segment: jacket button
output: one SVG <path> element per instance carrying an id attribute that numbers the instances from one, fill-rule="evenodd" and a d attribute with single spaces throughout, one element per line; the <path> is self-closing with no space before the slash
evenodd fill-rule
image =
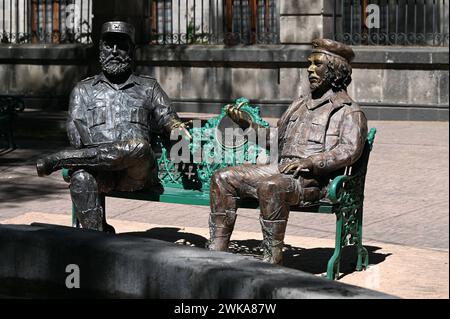
<path id="1" fill-rule="evenodd" d="M 319 161 L 319 166 L 320 168 L 324 168 L 325 166 L 325 164 L 322 160 L 320 163 Z"/>

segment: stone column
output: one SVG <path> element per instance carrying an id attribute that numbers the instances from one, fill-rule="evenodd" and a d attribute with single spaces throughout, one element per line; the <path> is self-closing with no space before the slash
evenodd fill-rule
<path id="1" fill-rule="evenodd" d="M 280 42 L 283 44 L 310 44 L 313 39 L 322 37 L 327 38 L 334 38 L 335 26 L 334 20 L 336 15 L 337 20 L 340 18 L 340 0 L 280 0 Z M 341 25 L 337 22 L 336 26 Z"/>
<path id="2" fill-rule="evenodd" d="M 98 42 L 102 24 L 107 21 L 117 20 L 121 21 L 125 21 L 134 25 L 136 29 L 136 43 L 140 44 L 145 43 L 146 27 L 146 18 L 149 14 L 149 8 L 147 8 L 148 1 L 136 0 L 129 0 L 125 1 L 121 0 L 95 0 L 93 3 L 93 13 L 94 17 L 93 24 L 93 40 L 96 45 Z"/>

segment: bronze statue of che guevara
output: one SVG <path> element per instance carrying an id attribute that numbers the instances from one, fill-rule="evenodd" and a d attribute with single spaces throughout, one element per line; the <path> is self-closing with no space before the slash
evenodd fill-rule
<path id="1" fill-rule="evenodd" d="M 310 95 L 302 96 L 293 102 L 278 122 L 278 140 L 279 144 L 278 163 L 266 165 L 245 165 L 225 168 L 217 171 L 212 176 L 210 192 L 211 202 L 211 211 L 209 221 L 210 232 L 209 249 L 221 251 L 227 250 L 236 219 L 238 198 L 254 198 L 259 201 L 260 213 L 260 222 L 263 234 L 263 260 L 275 264 L 282 264 L 284 239 L 288 219 L 291 206 L 313 203 L 326 197 L 327 187 L 332 178 L 343 173 L 345 167 L 354 163 L 362 154 L 367 135 L 367 120 L 359 105 L 348 96 L 347 88 L 351 81 L 351 68 L 350 63 L 355 55 L 351 48 L 341 43 L 326 39 L 317 39 L 312 42 L 313 50 L 308 59 L 309 65 L 308 71 L 310 86 Z M 260 129 L 257 124 L 252 122 L 246 114 L 237 107 L 229 107 L 227 113 L 239 126 Z"/>
<path id="2" fill-rule="evenodd" d="M 176 113 L 167 95 L 153 77 L 134 74 L 135 29 L 132 25 L 121 21 L 106 22 L 102 27 L 100 46 L 100 60 L 102 72 L 96 76 L 88 78 L 78 83 L 71 93 L 67 126 L 68 136 L 71 144 L 76 150 L 62 151 L 38 160 L 37 165 L 38 176 L 44 176 L 63 168 L 69 169 L 71 175 L 70 182 L 70 193 L 76 212 L 76 216 L 83 228 L 113 232 L 113 227 L 107 224 L 98 194 L 113 191 L 134 191 L 146 188 L 150 189 L 161 188 L 157 175 L 156 159 L 151 147 L 150 140 L 151 133 L 169 136 L 172 129 L 179 129 L 189 137 L 189 133 Z"/>

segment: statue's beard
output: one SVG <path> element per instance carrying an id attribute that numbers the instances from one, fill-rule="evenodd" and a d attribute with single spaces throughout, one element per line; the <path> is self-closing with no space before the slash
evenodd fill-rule
<path id="1" fill-rule="evenodd" d="M 314 82 L 310 80 L 310 88 L 311 92 L 313 92 L 317 91 L 317 92 L 321 91 L 323 92 L 329 90 L 332 86 L 333 80 L 333 76 L 331 72 L 327 71 L 323 78 L 317 79 L 316 78 Z"/>
<path id="2" fill-rule="evenodd" d="M 104 72 L 109 75 L 118 76 L 126 73 L 130 71 L 132 67 L 132 58 L 128 55 L 124 57 L 120 56 L 115 56 L 106 52 L 100 52 L 100 59 L 101 67 Z"/>

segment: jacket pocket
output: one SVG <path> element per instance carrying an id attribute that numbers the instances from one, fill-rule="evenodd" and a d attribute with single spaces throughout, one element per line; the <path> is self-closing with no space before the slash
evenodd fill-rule
<path id="1" fill-rule="evenodd" d="M 308 141 L 313 142 L 319 144 L 324 144 L 325 140 L 325 128 L 323 125 L 315 123 L 311 123 L 310 131 L 308 135 Z"/>
<path id="2" fill-rule="evenodd" d="M 130 122 L 142 125 L 148 127 L 149 123 L 149 111 L 143 108 L 131 107 L 130 112 L 131 110 L 130 117 Z"/>
<path id="3" fill-rule="evenodd" d="M 88 120 L 89 127 L 93 127 L 105 124 L 106 122 L 106 103 L 102 101 L 96 101 L 88 106 L 87 110 Z"/>

